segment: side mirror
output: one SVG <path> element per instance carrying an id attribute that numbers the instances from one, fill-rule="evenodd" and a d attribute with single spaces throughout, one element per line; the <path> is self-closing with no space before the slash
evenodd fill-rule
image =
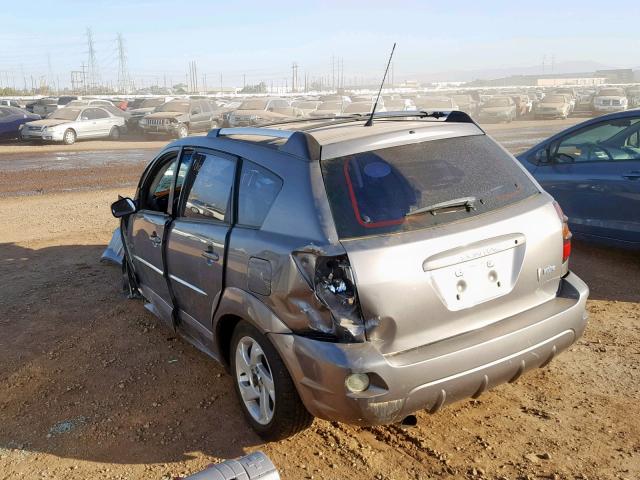
<path id="1" fill-rule="evenodd" d="M 539 164 L 543 164 L 542 165 L 550 163 L 549 152 L 549 148 L 550 147 L 546 146 L 542 148 L 541 148 L 533 154 L 534 163 Z"/>
<path id="2" fill-rule="evenodd" d="M 136 212 L 137 208 L 134 201 L 130 198 L 119 198 L 116 202 L 112 203 L 111 208 L 112 215 L 117 218 L 127 216 Z"/>

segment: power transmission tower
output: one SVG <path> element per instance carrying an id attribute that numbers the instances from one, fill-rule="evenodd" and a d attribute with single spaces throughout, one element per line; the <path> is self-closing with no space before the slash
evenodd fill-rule
<path id="1" fill-rule="evenodd" d="M 93 38 L 92 31 L 90 28 L 87 28 L 86 32 L 88 47 L 88 74 L 89 80 L 88 85 L 90 93 L 95 93 L 97 90 L 99 82 L 99 75 Z"/>
<path id="2" fill-rule="evenodd" d="M 127 64 L 127 59 L 125 49 L 124 40 L 122 34 L 118 32 L 117 39 L 118 63 L 118 91 L 121 93 L 129 93 L 130 89 L 130 82 L 128 69 Z"/>

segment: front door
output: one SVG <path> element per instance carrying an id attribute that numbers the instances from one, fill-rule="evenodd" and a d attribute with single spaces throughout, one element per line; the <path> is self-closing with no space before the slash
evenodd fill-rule
<path id="1" fill-rule="evenodd" d="M 226 240 L 232 223 L 232 210 L 231 206 L 236 164 L 236 159 L 230 156 L 209 152 L 204 150 L 193 153 L 193 166 L 179 205 L 167 241 L 167 265 L 170 280 L 176 299 L 181 320 L 193 338 L 206 344 L 212 339 L 212 320 L 214 311 L 223 286 L 223 276 L 225 265 Z"/>
<path id="2" fill-rule="evenodd" d="M 155 307 L 157 314 L 167 322 L 171 321 L 172 304 L 165 276 L 165 267 L 163 259 L 163 244 L 166 227 L 171 220 L 170 204 L 178 195 L 189 166 L 187 162 L 181 163 L 176 182 L 175 193 L 171 190 L 178 165 L 177 150 L 165 155 L 157 161 L 157 165 L 152 170 L 141 187 L 138 198 L 139 210 L 131 216 L 127 232 L 130 248 L 131 257 L 140 288 L 144 297 Z"/>

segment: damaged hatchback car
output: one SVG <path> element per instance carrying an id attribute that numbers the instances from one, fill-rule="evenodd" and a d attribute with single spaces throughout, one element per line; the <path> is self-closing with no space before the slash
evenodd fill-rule
<path id="1" fill-rule="evenodd" d="M 478 395 L 499 384 L 514 381 L 528 370 L 544 366 L 579 338 L 586 325 L 587 286 L 568 269 L 571 237 L 563 211 L 519 164 L 464 113 L 395 112 L 375 115 L 371 127 L 359 116 L 292 122 L 261 128 L 214 129 L 206 136 L 181 139 L 167 146 L 145 169 L 133 200 L 125 197 L 112 204 L 112 213 L 120 218 L 124 252 L 123 275 L 132 297 L 139 293 L 151 311 L 203 351 L 224 364 L 230 371 L 244 414 L 257 433 L 267 440 L 285 438 L 309 426 L 315 417 L 362 425 L 402 422 L 420 409 L 433 413 L 451 402 Z"/>

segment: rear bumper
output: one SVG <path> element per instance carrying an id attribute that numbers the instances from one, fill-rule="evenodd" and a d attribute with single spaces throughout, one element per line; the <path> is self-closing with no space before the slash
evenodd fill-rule
<path id="1" fill-rule="evenodd" d="M 407 415 L 424 408 L 433 414 L 446 404 L 469 397 L 475 397 L 494 386 L 507 382 L 513 382 L 528 370 L 546 365 L 560 352 L 570 346 L 585 330 L 587 319 L 585 308 L 589 288 L 575 274 L 569 274 L 563 281 L 556 298 L 537 307 L 482 329 L 394 355 L 382 355 L 373 343 L 343 344 L 324 342 L 292 334 L 273 334 L 269 335 L 287 365 L 305 405 L 312 414 L 320 418 L 364 425 L 398 422 Z M 368 373 L 372 385 L 362 393 L 351 393 L 346 390 L 344 380 L 349 373 Z"/>

